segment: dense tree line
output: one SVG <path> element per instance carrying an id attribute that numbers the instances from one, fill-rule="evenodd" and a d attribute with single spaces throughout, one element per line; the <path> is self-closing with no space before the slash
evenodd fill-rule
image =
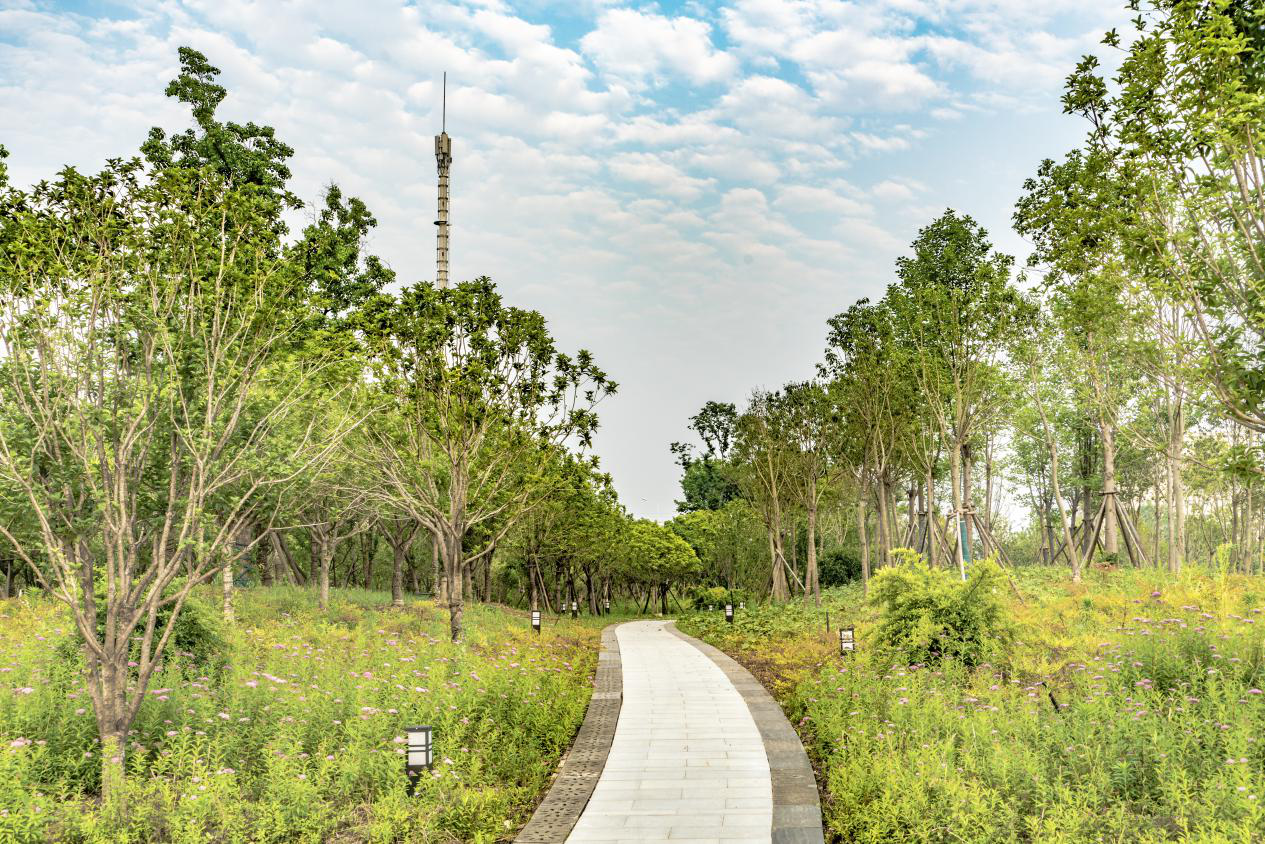
<path id="1" fill-rule="evenodd" d="M 291 149 L 266 126 L 221 121 L 216 111 L 227 94 L 204 55 L 182 48 L 180 75 L 166 90 L 191 110 L 192 127 L 172 134 L 154 128 L 135 156 L 111 159 L 98 174 L 68 168 L 27 190 L 11 184 L 0 153 L 0 537 L 5 597 L 23 583 L 48 591 L 68 605 L 84 652 L 85 678 L 102 744 L 102 789 L 111 796 L 123 777 L 126 737 L 196 588 L 218 582 L 225 616 L 232 618 L 234 589 L 257 584 L 307 585 L 327 608 L 333 585 L 390 588 L 392 604 L 404 606 L 406 591 L 433 596 L 449 613 L 452 641 L 461 640 L 463 607 L 473 599 L 560 610 L 583 594 L 590 612 L 601 612 L 610 596 L 662 601 L 700 566 L 692 548 L 665 526 L 630 518 L 588 451 L 601 400 L 617 388 L 587 352 L 560 352 L 541 314 L 509 305 L 486 277 L 444 288 L 427 282 L 405 285 L 363 246 L 376 221 L 364 203 L 331 185 L 311 210 L 289 190 Z M 289 224 L 302 210 L 308 222 L 294 234 Z"/>
<path id="2" fill-rule="evenodd" d="M 973 557 L 994 556 L 1005 565 L 1036 563 L 1065 566 L 1074 580 L 1091 564 L 1181 567 L 1193 559 L 1252 572 L 1265 568 L 1261 486 L 1265 396 L 1261 352 L 1265 318 L 1265 184 L 1261 128 L 1265 123 L 1265 41 L 1261 39 L 1262 11 L 1251 4 L 1132 0 L 1137 16 L 1130 38 L 1108 32 L 1103 44 L 1121 55 L 1119 71 L 1107 79 L 1097 58 L 1087 56 L 1067 78 L 1063 109 L 1086 125 L 1085 141 L 1060 160 L 1046 160 L 1023 186 L 1012 219 L 1033 250 L 1025 268 L 993 248 L 986 231 L 968 216 L 950 209 L 921 229 L 881 300 L 858 302 L 828 321 L 827 344 L 814 381 L 754 392 L 744 408 L 708 402 L 691 423 L 703 446 L 673 445 L 684 473 L 681 525 L 709 524 L 709 542 L 697 546 L 717 582 L 733 577 L 778 599 L 818 596 L 822 555 L 845 577 L 867 578 L 900 547 L 914 548 L 930 564 L 966 572 Z"/>

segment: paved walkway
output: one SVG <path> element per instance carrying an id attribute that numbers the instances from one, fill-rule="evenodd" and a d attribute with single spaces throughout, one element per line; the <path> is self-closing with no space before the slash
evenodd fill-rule
<path id="1" fill-rule="evenodd" d="M 762 737 L 744 698 L 714 661 L 688 642 L 665 629 L 666 621 L 646 621 L 623 624 L 617 628 L 623 679 L 623 702 L 609 756 L 591 798 L 567 842 L 772 842 L 773 796 L 769 762 Z"/>

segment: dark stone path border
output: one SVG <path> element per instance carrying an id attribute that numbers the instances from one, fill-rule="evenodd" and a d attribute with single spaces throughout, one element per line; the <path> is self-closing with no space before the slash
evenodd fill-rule
<path id="1" fill-rule="evenodd" d="M 780 707 L 758 680 L 733 659 L 714 647 L 678 630 L 673 622 L 665 628 L 703 652 L 722 670 L 744 699 L 759 730 L 767 754 L 772 782 L 773 802 L 772 844 L 823 844 L 824 840 L 818 792 L 814 772 L 801 742 Z"/>
<path id="2" fill-rule="evenodd" d="M 618 640 L 615 634 L 616 624 L 603 628 L 593 693 L 584 720 L 569 751 L 563 758 L 557 778 L 531 819 L 515 839 L 516 844 L 563 844 L 582 814 L 603 771 L 613 740 L 622 704 L 622 668 Z"/>

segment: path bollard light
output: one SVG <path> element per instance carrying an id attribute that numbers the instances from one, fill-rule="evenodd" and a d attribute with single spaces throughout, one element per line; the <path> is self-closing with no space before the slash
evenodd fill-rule
<path id="1" fill-rule="evenodd" d="M 410 796 L 414 793 L 417 780 L 423 770 L 430 770 L 433 760 L 432 727 L 428 725 L 406 727 L 407 739 L 406 774 L 409 780 L 408 792 Z"/>
<path id="2" fill-rule="evenodd" d="M 538 609 L 531 611 L 531 625 L 535 633 L 540 634 L 541 632 L 541 613 Z"/>
<path id="3" fill-rule="evenodd" d="M 610 599 L 608 598 L 604 600 L 604 610 L 606 614 L 610 614 Z"/>
<path id="4" fill-rule="evenodd" d="M 725 609 L 725 616 L 726 620 L 729 624 L 733 624 L 734 620 L 734 608 L 732 604 L 726 604 Z"/>
<path id="5" fill-rule="evenodd" d="M 578 601 L 571 601 L 571 614 L 573 619 L 578 618 Z"/>
<path id="6" fill-rule="evenodd" d="M 745 601 L 739 603 L 739 609 L 745 609 Z"/>
<path id="7" fill-rule="evenodd" d="M 855 650 L 854 627 L 842 627 L 839 629 L 840 655 L 847 655 Z"/>

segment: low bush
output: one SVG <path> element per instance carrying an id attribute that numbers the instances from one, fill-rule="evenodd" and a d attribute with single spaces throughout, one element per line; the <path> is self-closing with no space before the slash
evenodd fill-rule
<path id="1" fill-rule="evenodd" d="M 829 588 L 843 585 L 847 583 L 860 580 L 862 575 L 862 569 L 860 559 L 853 554 L 842 549 L 832 549 L 821 556 L 819 563 L 819 580 L 822 588 Z"/>
<path id="2" fill-rule="evenodd" d="M 991 660 L 1002 659 L 1013 636 L 1013 628 L 999 594 L 1006 577 L 991 559 L 975 562 L 966 581 L 944 569 L 932 569 L 919 557 L 912 554 L 902 563 L 880 570 L 870 582 L 871 601 L 881 608 L 881 617 L 873 633 L 874 643 L 887 651 L 895 662 L 903 664 L 936 664 L 947 658 L 972 666 Z"/>

